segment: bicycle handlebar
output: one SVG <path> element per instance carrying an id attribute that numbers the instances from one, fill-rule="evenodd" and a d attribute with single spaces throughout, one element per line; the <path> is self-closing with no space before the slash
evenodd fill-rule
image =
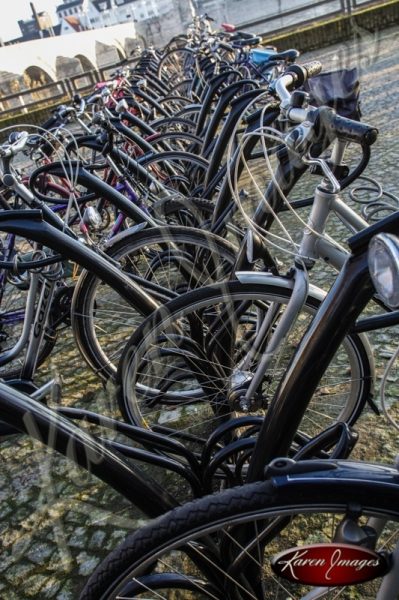
<path id="1" fill-rule="evenodd" d="M 3 158 L 15 156 L 18 153 L 24 149 L 28 141 L 29 135 L 26 131 L 16 132 L 20 135 L 15 135 L 15 140 L 11 143 L 6 143 L 0 146 L 0 157 Z"/>
<path id="2" fill-rule="evenodd" d="M 337 138 L 345 141 L 357 143 L 364 146 L 371 146 L 377 139 L 378 131 L 375 127 L 340 116 L 331 108 L 325 106 L 316 110 L 314 107 L 302 108 L 292 106 L 290 89 L 302 86 L 308 79 L 317 75 L 322 71 L 322 64 L 318 61 L 313 61 L 302 65 L 291 65 L 283 75 L 277 79 L 275 86 L 275 90 L 281 101 L 281 106 L 282 110 L 291 121 L 300 123 L 308 119 L 311 113 L 314 113 L 315 119 L 315 129 L 318 135 L 326 136 L 331 139 Z"/>
<path id="3" fill-rule="evenodd" d="M 292 64 L 287 71 L 277 79 L 275 86 L 276 91 L 282 101 L 290 98 L 289 88 L 297 88 L 301 86 L 309 79 L 319 74 L 322 70 L 322 64 L 318 61 L 312 61 L 303 65 Z"/>

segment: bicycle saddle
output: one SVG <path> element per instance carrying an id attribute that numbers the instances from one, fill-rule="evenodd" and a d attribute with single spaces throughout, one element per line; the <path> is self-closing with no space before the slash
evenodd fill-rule
<path id="1" fill-rule="evenodd" d="M 256 49 L 251 52 L 251 57 L 253 61 L 257 64 L 259 64 L 270 61 L 283 60 L 289 62 L 293 62 L 300 54 L 299 50 L 294 49 L 290 49 L 285 51 L 279 52 L 274 51 L 276 50 L 265 48 L 263 49 Z"/>

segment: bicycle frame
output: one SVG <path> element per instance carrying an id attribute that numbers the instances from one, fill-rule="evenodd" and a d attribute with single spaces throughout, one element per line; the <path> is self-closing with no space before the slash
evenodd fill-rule
<path id="1" fill-rule="evenodd" d="M 399 230 L 399 213 L 396 213 L 352 237 L 348 242 L 352 253 L 346 262 L 304 337 L 285 376 L 269 408 L 261 429 L 248 471 L 248 481 L 255 481 L 262 477 L 264 466 L 278 456 L 286 456 L 307 407 L 319 381 L 347 332 L 351 330 L 361 312 L 373 296 L 374 290 L 369 273 L 367 259 L 368 243 L 372 236 L 381 232 L 385 232 L 397 234 Z"/>
<path id="2" fill-rule="evenodd" d="M 175 500 L 160 486 L 146 474 L 142 473 L 137 467 L 133 468 L 118 454 L 114 453 L 92 436 L 85 432 L 69 420 L 61 416 L 41 403 L 0 382 L 0 410 L 3 420 L 12 427 L 36 439 L 59 452 L 103 480 L 149 516 L 158 516 L 177 504 Z"/>

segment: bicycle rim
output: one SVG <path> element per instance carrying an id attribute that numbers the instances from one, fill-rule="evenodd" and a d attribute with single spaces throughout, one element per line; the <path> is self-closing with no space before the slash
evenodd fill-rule
<path id="1" fill-rule="evenodd" d="M 265 374 L 253 404 L 246 407 L 240 406 L 240 398 L 251 380 L 259 360 L 259 352 L 243 367 L 243 363 L 261 323 L 269 319 L 268 338 L 272 333 L 292 292 L 280 286 L 245 285 L 235 282 L 194 292 L 169 304 L 162 313 L 158 311 L 142 325 L 127 345 L 119 372 L 120 403 L 126 417 L 140 426 L 151 427 L 167 424 L 173 434 L 189 433 L 206 438 L 226 419 L 245 414 L 264 415 L 300 340 L 318 307 L 319 301 L 310 295 L 288 337 Z M 338 421 L 352 422 L 357 418 L 369 391 L 370 367 L 360 339 L 354 335 L 345 339 L 321 381 L 302 420 L 301 431 L 312 437 Z M 233 334 L 222 335 L 227 322 Z M 246 308 L 237 316 L 236 307 L 245 304 Z"/>

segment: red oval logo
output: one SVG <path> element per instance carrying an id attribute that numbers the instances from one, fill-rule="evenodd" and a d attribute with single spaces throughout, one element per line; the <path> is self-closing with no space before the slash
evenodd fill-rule
<path id="1" fill-rule="evenodd" d="M 280 553 L 273 557 L 271 564 L 273 570 L 276 574 L 293 582 L 318 586 L 338 586 L 359 584 L 383 575 L 389 570 L 388 560 L 386 556 L 365 548 L 353 545 L 343 544 L 317 544 L 298 547 Z"/>

